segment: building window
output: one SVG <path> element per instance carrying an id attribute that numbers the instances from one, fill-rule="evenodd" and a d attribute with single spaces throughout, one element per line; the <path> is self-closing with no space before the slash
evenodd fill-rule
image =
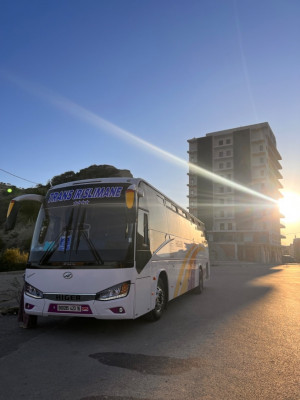
<path id="1" fill-rule="evenodd" d="M 224 230 L 225 228 L 225 227 L 224 223 L 221 223 L 220 226 L 220 230 Z"/>
<path id="2" fill-rule="evenodd" d="M 226 191 L 229 192 L 233 191 L 232 190 L 232 188 L 230 187 L 226 187 Z"/>
<path id="3" fill-rule="evenodd" d="M 229 138 L 227 139 L 226 140 L 226 144 L 231 144 L 231 139 Z"/>
<path id="4" fill-rule="evenodd" d="M 219 187 L 219 191 L 220 193 L 224 193 L 224 187 L 220 186 L 222 187 Z"/>
<path id="5" fill-rule="evenodd" d="M 264 162 L 264 158 L 262 156 L 260 159 L 260 163 L 263 164 Z"/>
<path id="6" fill-rule="evenodd" d="M 225 213 L 224 215 L 224 210 L 221 210 L 220 213 L 220 217 L 224 217 Z"/>
<path id="7" fill-rule="evenodd" d="M 228 230 L 232 230 L 233 226 L 232 227 L 232 223 L 228 223 Z"/>
<path id="8" fill-rule="evenodd" d="M 223 169 L 224 168 L 224 164 L 223 163 L 219 163 L 219 169 Z"/>
<path id="9" fill-rule="evenodd" d="M 226 156 L 231 156 L 231 150 L 227 150 L 226 152 Z"/>
<path id="10" fill-rule="evenodd" d="M 232 179 L 232 175 L 231 174 L 227 174 L 227 179 L 231 180 Z"/>
<path id="11" fill-rule="evenodd" d="M 226 163 L 226 168 L 231 168 L 231 162 L 229 161 L 227 162 Z"/>
<path id="12" fill-rule="evenodd" d="M 220 151 L 219 153 L 219 157 L 223 157 L 223 151 Z"/>
<path id="13" fill-rule="evenodd" d="M 223 145 L 224 141 L 223 143 L 223 140 L 219 140 L 218 143 L 219 146 Z"/>
<path id="14" fill-rule="evenodd" d="M 259 148 L 260 151 L 263 151 L 263 145 L 260 145 Z"/>

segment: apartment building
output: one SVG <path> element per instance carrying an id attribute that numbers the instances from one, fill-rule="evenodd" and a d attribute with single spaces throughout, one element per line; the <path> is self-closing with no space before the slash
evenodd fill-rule
<path id="1" fill-rule="evenodd" d="M 194 168 L 190 168 L 188 185 L 189 191 L 189 211 L 203 221 L 206 225 L 212 260 L 235 260 L 268 263 L 281 262 L 281 238 L 280 229 L 284 227 L 280 222 L 281 216 L 277 204 L 273 202 L 239 190 L 231 186 L 229 182 L 234 182 L 277 201 L 282 196 L 279 190 L 282 186 L 280 182 L 282 176 L 279 171 L 281 167 L 280 163 L 281 157 L 277 149 L 275 137 L 268 123 L 264 122 L 257 124 L 220 131 L 209 133 L 202 137 L 188 140 L 189 146 L 189 162 L 225 178 L 227 182 L 218 182 L 211 178 L 196 172 Z"/>

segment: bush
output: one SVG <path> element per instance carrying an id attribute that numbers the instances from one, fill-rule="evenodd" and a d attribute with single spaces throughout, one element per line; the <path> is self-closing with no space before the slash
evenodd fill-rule
<path id="1" fill-rule="evenodd" d="M 2 254 L 0 257 L 0 271 L 4 271 L 21 270 L 25 269 L 28 257 L 28 253 L 24 252 L 22 252 L 17 248 L 12 248 L 10 249 L 6 249 Z"/>

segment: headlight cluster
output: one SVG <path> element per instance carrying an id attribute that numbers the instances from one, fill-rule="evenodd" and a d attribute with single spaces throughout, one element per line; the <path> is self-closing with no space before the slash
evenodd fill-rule
<path id="1" fill-rule="evenodd" d="M 25 294 L 29 296 L 34 298 L 39 299 L 43 298 L 43 292 L 29 284 L 30 283 L 25 282 Z"/>
<path id="2" fill-rule="evenodd" d="M 95 299 L 97 300 L 104 301 L 117 299 L 125 297 L 128 295 L 130 288 L 130 281 L 129 281 L 116 285 L 97 293 Z"/>

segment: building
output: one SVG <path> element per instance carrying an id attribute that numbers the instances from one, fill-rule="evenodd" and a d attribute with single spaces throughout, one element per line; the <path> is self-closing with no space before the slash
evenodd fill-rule
<path id="1" fill-rule="evenodd" d="M 293 241 L 293 248 L 295 261 L 298 263 L 300 262 L 300 238 L 295 238 Z"/>
<path id="2" fill-rule="evenodd" d="M 206 224 L 212 259 L 217 260 L 236 260 L 268 263 L 275 262 L 281 262 L 281 238 L 280 229 L 285 227 L 279 223 L 281 217 L 277 204 L 262 198 L 240 191 L 233 187 L 196 173 L 191 166 L 189 172 L 189 211 L 200 219 Z M 280 182 L 282 176 L 279 171 L 281 167 L 279 161 L 281 157 L 277 149 L 275 136 L 267 122 L 205 134 L 205 136 L 188 140 L 189 146 L 189 162 L 207 170 L 230 181 L 235 182 L 271 198 L 277 200 L 282 196 L 279 190 L 282 186 Z"/>

